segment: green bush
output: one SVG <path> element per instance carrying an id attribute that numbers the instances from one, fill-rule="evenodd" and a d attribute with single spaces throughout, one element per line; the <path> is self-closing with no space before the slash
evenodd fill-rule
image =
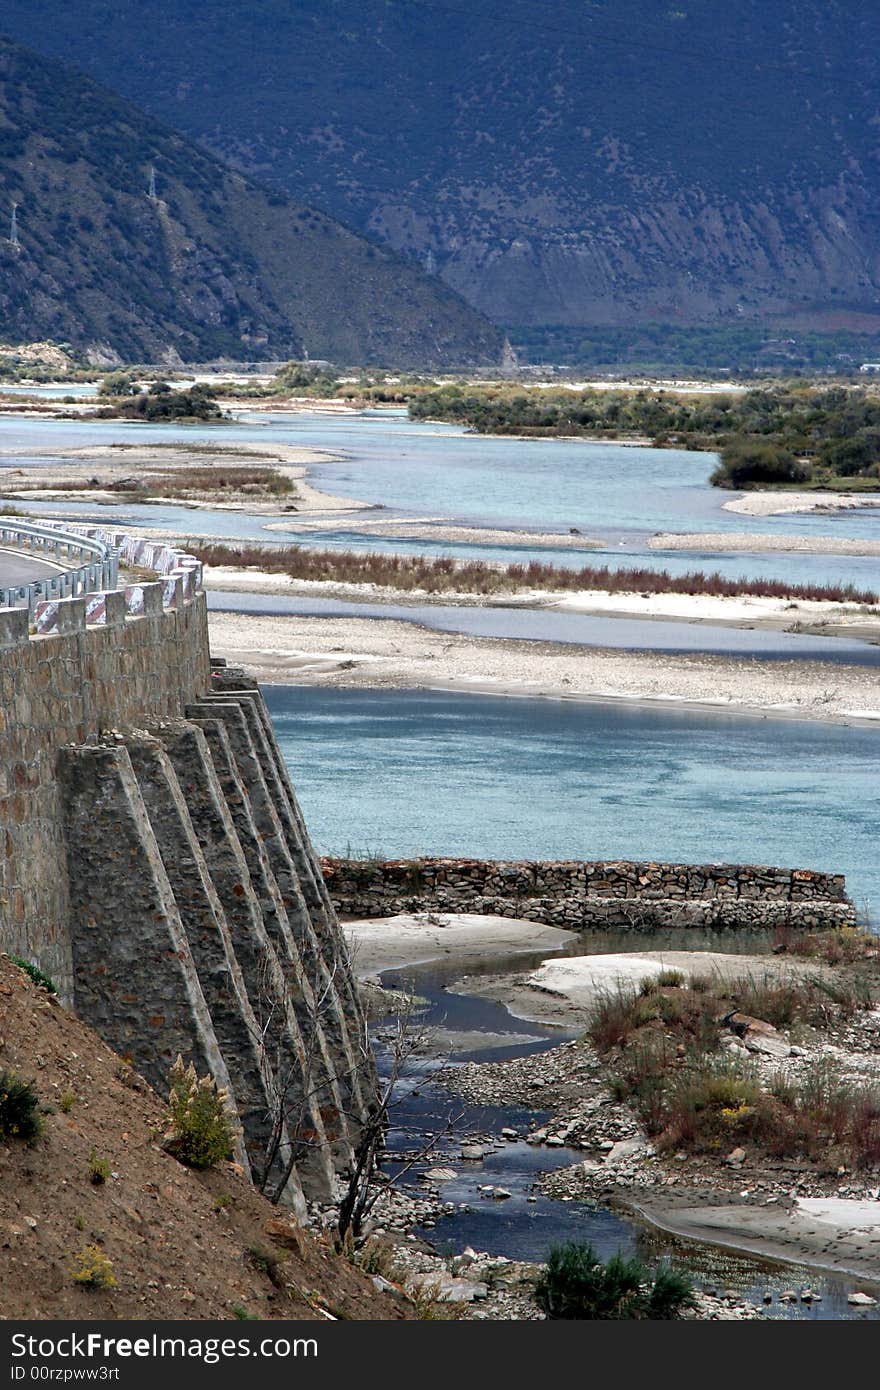
<path id="1" fill-rule="evenodd" d="M 57 993 L 57 988 L 53 980 L 36 965 L 28 960 L 13 955 L 9 958 L 20 968 L 25 971 L 35 984 L 52 994 Z M 10 515 L 7 510 L 4 515 Z"/>
<path id="2" fill-rule="evenodd" d="M 39 1099 L 33 1082 L 26 1082 L 14 1072 L 3 1070 L 0 1074 L 0 1139 L 20 1139 L 30 1144 L 36 1141 L 42 1133 L 43 1122 L 38 1109 Z"/>
<path id="3" fill-rule="evenodd" d="M 619 1252 L 603 1265 L 591 1243 L 574 1241 L 551 1247 L 546 1266 L 536 1287 L 537 1301 L 549 1319 L 664 1320 L 677 1317 L 693 1300 L 692 1282 L 681 1272 L 663 1267 L 653 1272 L 637 1258 L 625 1258 Z"/>
<path id="4" fill-rule="evenodd" d="M 228 1099 L 227 1091 L 218 1089 L 212 1077 L 197 1078 L 193 1064 L 185 1067 L 179 1055 L 170 1073 L 169 1106 L 173 1131 L 166 1137 L 165 1148 L 181 1162 L 193 1168 L 206 1169 L 231 1156 L 235 1139 L 235 1125 L 227 1109 Z"/>
<path id="5" fill-rule="evenodd" d="M 93 1147 L 90 1155 L 89 1164 L 89 1170 L 90 1182 L 97 1187 L 106 1183 L 111 1173 L 111 1167 L 108 1160 L 99 1156 Z"/>
<path id="6" fill-rule="evenodd" d="M 774 443 L 746 439 L 733 442 L 721 450 L 720 463 L 709 479 L 713 485 L 738 489 L 773 484 L 805 482 L 809 475 L 808 470 L 786 449 Z"/>

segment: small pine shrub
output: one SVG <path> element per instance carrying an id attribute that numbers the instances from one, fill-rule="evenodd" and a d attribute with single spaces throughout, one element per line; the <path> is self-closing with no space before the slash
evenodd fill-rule
<path id="1" fill-rule="evenodd" d="M 3 1070 L 0 1074 L 0 1138 L 22 1140 L 31 1145 L 42 1135 L 43 1123 L 38 1107 L 39 1099 L 33 1082 L 26 1082 L 14 1072 Z"/>
<path id="2" fill-rule="evenodd" d="M 36 965 L 28 960 L 13 955 L 9 958 L 30 977 L 34 984 L 44 989 L 51 994 L 57 994 L 57 988 L 53 980 Z"/>
<path id="3" fill-rule="evenodd" d="M 235 1125 L 227 1109 L 228 1093 L 218 1088 L 211 1077 L 198 1078 L 191 1062 L 186 1068 L 179 1055 L 170 1073 L 169 1107 L 173 1131 L 166 1137 L 165 1148 L 181 1162 L 196 1169 L 206 1169 L 231 1156 L 235 1139 Z"/>
<path id="4" fill-rule="evenodd" d="M 678 1317 L 682 1309 L 693 1305 L 693 1286 L 689 1277 L 681 1271 L 669 1266 L 663 1265 L 656 1270 L 649 1297 L 647 1317 L 653 1320 L 670 1320 Z"/>
<path id="5" fill-rule="evenodd" d="M 112 1289 L 118 1286 L 111 1261 L 97 1245 L 89 1245 L 79 1252 L 75 1259 L 72 1273 L 74 1282 L 86 1287 L 102 1289 Z"/>
<path id="6" fill-rule="evenodd" d="M 637 1258 L 627 1258 L 618 1253 L 603 1265 L 591 1243 L 574 1241 L 551 1247 L 545 1268 L 536 1287 L 537 1301 L 549 1319 L 619 1320 L 674 1319 L 692 1300 L 692 1284 L 685 1274 L 664 1267 L 654 1273 Z"/>

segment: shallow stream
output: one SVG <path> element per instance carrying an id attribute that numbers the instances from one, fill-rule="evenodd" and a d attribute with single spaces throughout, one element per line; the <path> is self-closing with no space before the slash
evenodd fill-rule
<path id="1" fill-rule="evenodd" d="M 586 1201 L 551 1199 L 534 1188 L 541 1173 L 583 1162 L 581 1150 L 537 1146 L 500 1137 L 505 1127 L 522 1135 L 550 1114 L 517 1106 L 469 1104 L 430 1079 L 437 1068 L 472 1061 L 498 1061 L 545 1049 L 573 1037 L 572 1033 L 514 1018 L 504 1005 L 454 992 L 463 967 L 436 963 L 385 972 L 381 978 L 386 987 L 414 991 L 424 1003 L 414 1024 L 431 1030 L 438 1052 L 419 1061 L 398 1084 L 389 1141 L 390 1153 L 402 1155 L 422 1147 L 432 1135 L 441 1135 L 436 1147 L 412 1173 L 440 1166 L 456 1171 L 456 1178 L 440 1184 L 441 1200 L 456 1204 L 456 1211 L 415 1232 L 443 1254 L 459 1253 L 467 1246 L 517 1260 L 545 1260 L 550 1245 L 570 1240 L 590 1240 L 603 1260 L 619 1251 L 655 1263 L 666 1259 L 689 1270 L 700 1288 L 719 1292 L 728 1291 L 764 1309 L 766 1318 L 794 1320 L 878 1320 L 880 1308 L 863 1310 L 850 1307 L 846 1297 L 855 1290 L 877 1294 L 868 1282 L 793 1264 L 784 1264 L 670 1236 L 631 1217 Z M 646 943 L 630 935 L 607 935 L 581 939 L 561 954 L 599 953 L 643 949 Z M 485 969 L 494 974 L 530 968 L 547 952 L 486 960 Z M 688 932 L 689 949 L 732 949 L 731 938 Z M 482 1161 L 460 1160 L 461 1143 L 481 1139 L 488 1151 Z M 809 1288 L 822 1297 L 814 1303 L 779 1302 L 780 1293 Z M 650 937 L 651 949 L 681 948 L 677 934 Z M 489 1185 L 503 1188 L 512 1195 L 500 1201 L 478 1189 Z M 389 1062 L 381 1041 L 376 1045 L 380 1069 Z M 419 1177 L 407 1174 L 403 1181 L 418 1191 Z M 479 963 L 468 961 L 468 974 L 480 973 Z"/>

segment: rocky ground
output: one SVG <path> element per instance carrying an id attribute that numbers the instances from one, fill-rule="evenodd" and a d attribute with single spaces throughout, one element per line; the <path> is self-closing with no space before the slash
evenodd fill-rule
<path id="1" fill-rule="evenodd" d="M 578 1040 L 550 1050 L 498 1063 L 470 1064 L 443 1072 L 443 1083 L 466 1099 L 479 1103 L 518 1104 L 553 1113 L 553 1118 L 520 1136 L 530 1144 L 579 1149 L 585 1156 L 579 1164 L 543 1174 L 539 1188 L 556 1199 L 596 1201 L 640 1214 L 664 1230 L 781 1259 L 854 1272 L 871 1281 L 880 1281 L 880 1167 L 853 1172 L 843 1165 L 830 1167 L 800 1159 L 776 1159 L 734 1144 L 718 1155 L 659 1151 L 646 1136 L 628 1104 L 614 1100 L 602 1062 L 590 1042 Z M 836 1063 L 844 1079 L 880 1080 L 880 1012 L 873 1010 L 836 1030 L 834 1037 L 812 1043 L 809 1049 L 785 1043 L 785 1058 L 779 1048 L 749 1053 L 761 1077 L 783 1072 L 792 1077 L 808 1075 L 824 1057 Z M 745 1053 L 745 1045 L 731 1035 L 730 1051 Z"/>
<path id="2" fill-rule="evenodd" d="M 424 1196 L 415 1196 L 393 1185 L 386 1187 L 367 1225 L 356 1259 L 371 1275 L 377 1291 L 405 1297 L 430 1319 L 455 1318 L 486 1321 L 540 1321 L 546 1318 L 534 1295 L 543 1266 L 466 1247 L 458 1254 L 440 1254 L 413 1232 L 416 1226 L 429 1231 L 440 1217 L 455 1208 L 440 1197 L 445 1169 L 427 1167 Z M 761 1311 L 735 1292 L 696 1289 L 692 1306 L 682 1315 L 692 1320 L 748 1320 L 760 1317 Z M 460 1157 L 466 1162 L 475 1160 L 506 1140 L 487 1135 L 471 1135 L 461 1144 Z M 333 1229 L 339 1211 L 334 1205 L 313 1209 L 313 1221 L 317 1228 Z M 502 1201 L 510 1195 L 504 1188 L 485 1189 L 485 1199 Z"/>

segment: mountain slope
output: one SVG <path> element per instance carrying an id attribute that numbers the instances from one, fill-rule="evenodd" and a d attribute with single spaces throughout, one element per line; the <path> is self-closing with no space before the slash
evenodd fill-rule
<path id="1" fill-rule="evenodd" d="M 880 322 L 880 103 L 880 52 L 874 8 L 860 0 L 715 0 L 562 0 L 538 9 L 528 0 L 431 0 L 240 0 L 194 8 L 184 0 L 42 0 L 40 31 L 31 41 L 66 53 L 167 120 L 251 170 L 383 239 L 436 271 L 495 320 L 510 324 L 704 323 L 766 317 L 866 328 Z M 32 0 L 4 0 L 4 25 L 22 35 L 34 29 Z"/>
<path id="2" fill-rule="evenodd" d="M 86 1025 L 30 980 L 7 955 L 0 954 L 0 1073 L 34 1083 L 42 1113 L 42 1134 L 31 1146 L 2 1130 L 2 1204 L 0 1208 L 0 1319 L 233 1319 L 237 1317 L 324 1320 L 328 1308 L 339 1318 L 390 1320 L 413 1316 L 406 1302 L 377 1293 L 369 1279 L 305 1230 L 293 1228 L 288 1211 L 273 1206 L 251 1186 L 240 1168 L 226 1161 L 202 1172 L 183 1166 L 161 1147 L 169 1110 L 147 1083 Z M 113 1283 L 88 1286 L 74 1276 L 84 1256 L 94 1270 L 107 1260 Z M 106 1164 L 103 1181 L 94 1177 L 96 1161 Z"/>
<path id="3" fill-rule="evenodd" d="M 142 361 L 177 355 L 183 359 L 299 356 L 303 352 L 345 363 L 378 362 L 407 366 L 467 365 L 499 360 L 502 344 L 499 332 L 448 288 L 313 209 L 259 187 L 122 100 L 68 68 L 0 38 L 0 294 L 0 340 L 52 338 Z M 17 202 L 17 247 L 7 209 Z M 155 196 L 149 196 L 151 169 L 155 169 Z"/>

